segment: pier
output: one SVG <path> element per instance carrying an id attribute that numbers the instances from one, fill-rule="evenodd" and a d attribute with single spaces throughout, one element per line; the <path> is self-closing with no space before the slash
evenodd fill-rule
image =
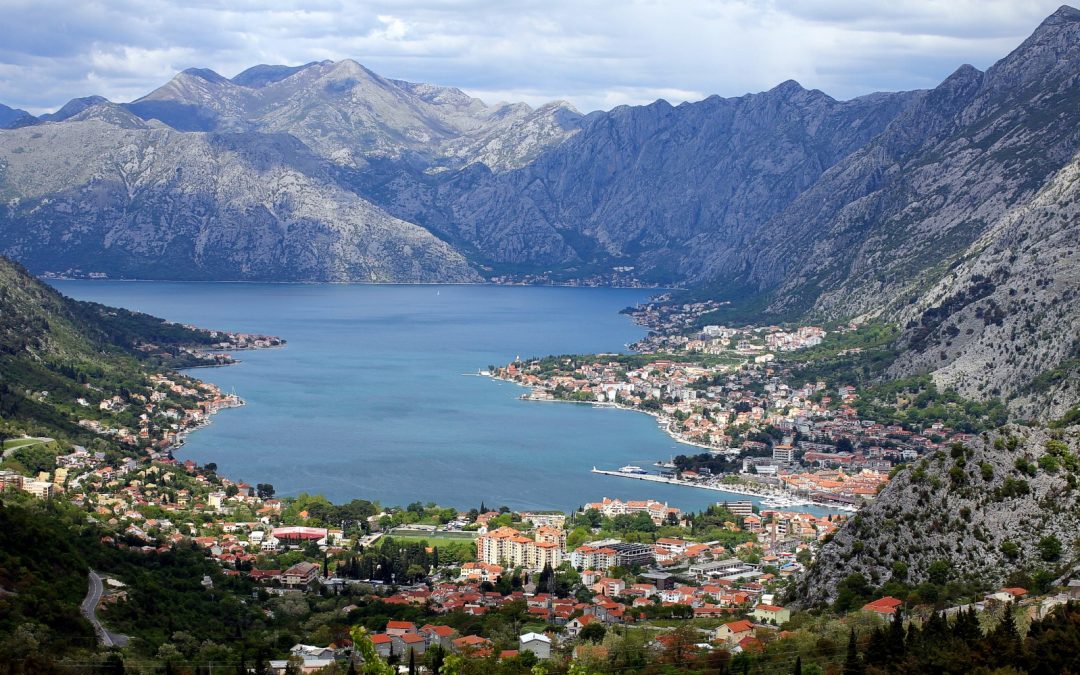
<path id="1" fill-rule="evenodd" d="M 755 489 L 744 484 L 710 483 L 690 481 L 677 478 L 652 474 L 605 470 L 598 469 L 594 466 L 590 472 L 598 474 L 668 484 L 760 498 L 763 506 L 774 508 L 787 508 L 803 506 L 813 506 L 851 512 L 858 510 L 853 507 L 838 506 L 800 498 L 778 491 L 763 489 Z"/>

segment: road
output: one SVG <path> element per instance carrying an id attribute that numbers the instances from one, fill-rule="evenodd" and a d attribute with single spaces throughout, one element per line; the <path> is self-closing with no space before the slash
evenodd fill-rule
<path id="1" fill-rule="evenodd" d="M 103 627 L 96 615 L 96 610 L 103 594 L 103 586 L 102 579 L 95 571 L 90 570 L 88 576 L 89 585 L 87 594 L 81 605 L 81 612 L 92 624 L 101 644 L 107 647 L 125 647 L 128 642 L 128 636 L 112 633 Z"/>

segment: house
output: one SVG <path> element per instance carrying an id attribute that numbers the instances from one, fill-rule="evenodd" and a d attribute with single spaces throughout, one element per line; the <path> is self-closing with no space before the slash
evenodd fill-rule
<path id="1" fill-rule="evenodd" d="M 446 649 L 449 649 L 457 631 L 450 626 L 426 624 L 419 630 L 419 634 L 425 638 L 428 647 L 437 644 Z"/>
<path id="2" fill-rule="evenodd" d="M 620 579 L 610 578 L 602 578 L 590 588 L 595 593 L 609 597 L 614 597 L 622 594 L 626 588 L 626 582 Z"/>
<path id="3" fill-rule="evenodd" d="M 418 632 L 414 623 L 405 621 L 396 621 L 392 620 L 387 623 L 385 632 L 389 635 L 394 636 L 399 636 L 407 634 L 414 634 Z"/>
<path id="4" fill-rule="evenodd" d="M 424 637 L 415 632 L 391 636 L 394 651 L 406 657 L 410 651 L 415 653 L 418 657 L 426 652 L 427 644 Z"/>
<path id="5" fill-rule="evenodd" d="M 754 632 L 754 626 L 750 621 L 744 620 L 734 621 L 722 625 L 716 629 L 714 639 L 732 645 L 736 645 L 743 639 L 747 637 L 752 637 Z"/>
<path id="6" fill-rule="evenodd" d="M 545 635 L 531 632 L 519 636 L 519 652 L 530 651 L 540 659 L 548 659 L 551 655 L 551 639 Z"/>
<path id="7" fill-rule="evenodd" d="M 995 600 L 1000 602 L 1007 603 L 1018 601 L 1027 595 L 1028 591 L 1024 588 L 1015 587 L 1011 588 L 1003 588 L 994 593 L 985 596 L 985 600 Z"/>
<path id="8" fill-rule="evenodd" d="M 751 615 L 754 619 L 760 623 L 771 623 L 777 626 L 784 624 L 790 620 L 790 610 L 780 606 L 764 604 L 757 604 Z"/>
<path id="9" fill-rule="evenodd" d="M 390 657 L 393 652 L 393 644 L 391 636 L 384 634 L 372 634 L 370 638 L 379 656 L 385 659 Z"/>
<path id="10" fill-rule="evenodd" d="M 304 586 L 312 582 L 318 577 L 319 567 L 317 564 L 305 561 L 296 564 L 285 571 L 282 575 L 282 582 L 288 586 Z"/>
<path id="11" fill-rule="evenodd" d="M 583 628 L 590 623 L 596 621 L 595 617 L 588 615 L 584 615 L 575 618 L 566 623 L 565 630 L 572 637 L 577 637 Z"/>
<path id="12" fill-rule="evenodd" d="M 481 658 L 488 656 L 492 653 L 493 647 L 493 643 L 489 640 L 479 636 L 472 635 L 459 638 L 452 641 L 452 648 L 454 652 L 466 656 Z"/>
<path id="13" fill-rule="evenodd" d="M 902 601 L 890 596 L 886 596 L 863 606 L 861 610 L 882 616 L 892 616 L 897 610 L 897 608 L 903 605 Z"/>

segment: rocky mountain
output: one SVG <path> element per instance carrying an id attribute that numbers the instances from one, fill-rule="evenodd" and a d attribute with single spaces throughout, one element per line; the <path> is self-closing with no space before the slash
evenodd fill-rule
<path id="1" fill-rule="evenodd" d="M 300 67 L 256 66 L 228 79 L 208 69 L 187 69 L 155 91 L 125 106 L 142 119 L 156 119 L 180 131 L 251 131 L 292 134 L 321 156 L 343 166 L 363 166 L 369 157 L 403 159 L 443 168 L 483 161 L 496 170 L 518 166 L 535 156 L 542 149 L 560 142 L 576 131 L 581 115 L 563 101 L 534 110 L 523 104 L 489 106 L 457 89 L 383 78 L 353 60 L 313 62 Z"/>
<path id="2" fill-rule="evenodd" d="M 1042 575 L 1052 579 L 1076 565 L 1080 550 L 1080 493 L 1076 490 L 1080 474 L 1080 428 L 1074 426 L 1058 431 L 1012 426 L 926 459 L 897 474 L 875 501 L 849 520 L 822 549 L 795 594 L 805 606 L 834 602 L 842 582 L 853 574 L 861 575 L 872 588 L 893 582 L 916 586 L 923 583 L 974 583 L 991 591 L 1002 586 L 1011 574 Z"/>
<path id="3" fill-rule="evenodd" d="M 898 321 L 904 328 L 899 346 L 900 358 L 891 366 L 894 376 L 933 371 L 938 384 L 954 388 L 969 398 L 1001 397 L 1013 400 L 1013 410 L 1025 417 L 1060 417 L 1080 399 L 1080 337 L 1075 329 L 1080 323 L 1080 267 L 1076 262 L 1080 244 L 1080 155 L 1059 171 L 1033 199 L 1008 211 L 962 253 L 946 273 L 913 304 L 899 311 Z"/>
<path id="4" fill-rule="evenodd" d="M 548 273 L 556 278 L 579 279 L 618 267 L 645 281 L 686 286 L 733 302 L 731 314 L 757 320 L 863 318 L 893 323 L 904 329 L 892 375 L 926 373 L 972 397 L 1005 396 L 1021 414 L 1050 414 L 1075 397 L 1076 340 L 1056 337 L 1080 321 L 1074 295 L 1075 175 L 1080 143 L 1080 11 L 1062 6 L 1011 53 L 984 72 L 964 65 L 933 90 L 875 94 L 842 102 L 789 81 L 765 92 L 671 106 L 663 101 L 583 116 L 564 103 L 489 105 L 453 88 L 384 78 L 352 60 L 255 66 L 230 79 L 206 69 L 189 69 L 135 102 L 116 105 L 94 98 L 76 100 L 27 128 L 0 131 L 0 248 L 40 272 L 78 269 L 157 278 L 416 280 L 473 280 L 499 273 Z"/>
<path id="5" fill-rule="evenodd" d="M 35 118 L 29 113 L 21 109 L 13 108 L 0 104 L 0 129 L 22 126 L 35 122 Z"/>
<path id="6" fill-rule="evenodd" d="M 489 263 L 544 267 L 633 265 L 641 268 L 642 277 L 667 282 L 687 279 L 686 269 L 707 252 L 708 237 L 732 243 L 753 237 L 763 223 L 816 183 L 825 170 L 881 133 L 891 120 L 920 97 L 919 93 L 882 94 L 841 102 L 788 81 L 767 92 L 735 98 L 710 97 L 702 102 L 671 106 L 663 100 L 644 107 L 622 107 L 589 117 L 579 133 L 521 169 L 497 174 L 477 165 L 435 182 L 401 170 L 368 194 L 396 215 L 436 231 Z"/>
<path id="7" fill-rule="evenodd" d="M 142 120 L 115 104 L 96 104 L 62 123 L 29 127 L 0 134 L 0 248 L 35 269 L 98 271 L 135 278 L 190 279 L 424 281 L 471 281 L 479 278 L 460 254 L 420 227 L 396 219 L 356 195 L 337 186 L 325 163 L 295 138 L 284 134 L 184 133 Z"/>

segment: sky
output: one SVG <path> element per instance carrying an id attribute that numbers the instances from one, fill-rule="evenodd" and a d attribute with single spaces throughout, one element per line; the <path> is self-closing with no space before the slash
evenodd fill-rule
<path id="1" fill-rule="evenodd" d="M 258 63 L 296 65 L 316 60 L 352 58 L 385 77 L 458 87 L 488 102 L 566 100 L 584 112 L 664 99 L 674 104 L 715 94 L 733 96 L 766 90 L 790 78 L 842 100 L 871 92 L 933 87 L 964 62 L 984 69 L 1013 49 L 1061 4 L 1055 0 L 443 0 L 0 0 L 0 103 L 38 114 L 54 110 L 71 98 L 96 94 L 121 103 L 148 93 L 187 67 L 208 67 L 228 77 Z"/>

